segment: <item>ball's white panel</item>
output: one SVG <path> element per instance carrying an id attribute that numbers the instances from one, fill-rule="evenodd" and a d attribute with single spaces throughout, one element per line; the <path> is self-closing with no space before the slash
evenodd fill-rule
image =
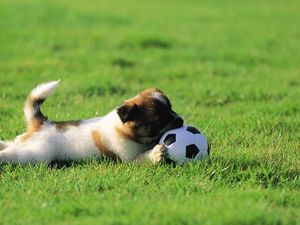
<path id="1" fill-rule="evenodd" d="M 204 135 L 202 134 L 196 134 L 195 137 L 195 143 L 199 149 L 200 151 L 197 157 L 197 158 L 201 159 L 207 156 L 208 156 L 208 142 Z"/>

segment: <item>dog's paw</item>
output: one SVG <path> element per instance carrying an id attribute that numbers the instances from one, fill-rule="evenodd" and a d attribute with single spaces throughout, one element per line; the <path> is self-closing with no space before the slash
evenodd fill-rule
<path id="1" fill-rule="evenodd" d="M 159 163 L 164 162 L 166 157 L 168 156 L 167 149 L 164 145 L 160 144 L 156 145 L 151 151 L 151 156 L 150 158 L 153 164 L 155 164 Z"/>

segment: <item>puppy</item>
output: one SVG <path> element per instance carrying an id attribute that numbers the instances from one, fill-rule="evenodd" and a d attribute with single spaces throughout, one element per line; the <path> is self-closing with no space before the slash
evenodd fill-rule
<path id="1" fill-rule="evenodd" d="M 103 117 L 95 118 L 79 121 L 57 122 L 48 120 L 43 114 L 40 109 L 41 105 L 49 96 L 53 94 L 60 81 L 53 81 L 39 86 L 32 90 L 25 103 L 24 111 L 27 124 L 27 132 L 17 137 L 14 141 L 6 142 L 0 142 L 0 162 L 5 163 L 9 162 L 16 163 L 33 163 L 42 162 L 48 164 L 54 161 L 61 161 L 70 160 L 77 161 L 92 157 L 101 157 L 105 156 L 114 159 L 119 159 L 124 162 L 133 161 L 146 161 L 154 163 L 162 162 L 166 154 L 166 150 L 163 145 L 157 144 L 160 137 L 168 130 L 183 126 L 183 119 L 174 112 L 168 98 L 162 91 L 153 88 L 147 89 L 130 99 Z"/>

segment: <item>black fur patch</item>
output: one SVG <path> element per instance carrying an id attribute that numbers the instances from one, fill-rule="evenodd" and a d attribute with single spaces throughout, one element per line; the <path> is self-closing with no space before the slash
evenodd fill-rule
<path id="1" fill-rule="evenodd" d="M 54 121 L 53 123 L 56 128 L 60 130 L 64 131 L 68 129 L 68 127 L 73 126 L 77 127 L 78 126 L 80 125 L 81 121 Z"/>
<path id="2" fill-rule="evenodd" d="M 39 99 L 35 101 L 34 100 L 33 107 L 34 109 L 33 114 L 35 118 L 41 121 L 44 121 L 48 119 L 47 117 L 43 115 L 40 109 L 40 107 L 46 99 Z"/>
<path id="3" fill-rule="evenodd" d="M 117 109 L 117 112 L 119 116 L 123 123 L 127 122 L 128 121 L 132 121 L 136 120 L 139 116 L 140 115 L 140 111 L 138 105 L 134 104 L 130 105 L 129 104 L 125 104 L 121 106 Z"/>

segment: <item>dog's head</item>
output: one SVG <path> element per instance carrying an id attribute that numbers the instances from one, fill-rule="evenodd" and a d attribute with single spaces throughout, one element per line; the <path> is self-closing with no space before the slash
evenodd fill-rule
<path id="1" fill-rule="evenodd" d="M 121 106 L 117 108 L 117 112 L 122 122 L 122 126 L 118 128 L 121 133 L 125 136 L 138 142 L 144 144 L 152 144 L 156 143 L 163 134 L 169 130 L 181 127 L 183 124 L 183 119 L 177 114 L 172 110 L 172 106 L 169 100 L 165 94 L 161 91 L 155 88 L 151 88 L 145 90 L 134 97 L 124 102 Z"/>

